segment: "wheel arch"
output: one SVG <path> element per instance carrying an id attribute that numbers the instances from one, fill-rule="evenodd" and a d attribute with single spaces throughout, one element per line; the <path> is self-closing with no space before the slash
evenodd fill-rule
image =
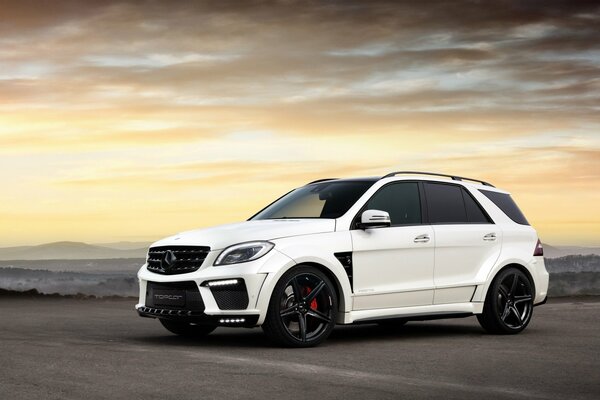
<path id="1" fill-rule="evenodd" d="M 484 302 L 492 285 L 492 283 L 501 272 L 509 268 L 514 268 L 522 272 L 526 275 L 530 282 L 532 286 L 532 291 L 535 295 L 536 291 L 536 286 L 535 281 L 531 272 L 526 266 L 521 263 L 514 261 L 510 261 L 497 269 L 492 273 L 483 286 L 480 295 L 479 301 Z M 476 293 L 474 296 L 474 302 L 477 295 Z"/>
<path id="2" fill-rule="evenodd" d="M 262 286 L 257 303 L 257 308 L 261 311 L 257 325 L 261 325 L 264 321 L 270 300 L 275 286 L 284 274 L 297 267 L 308 266 L 315 268 L 324 273 L 333 284 L 338 303 L 338 319 L 351 309 L 352 305 L 352 294 L 350 284 L 340 263 L 339 268 L 344 274 L 342 279 L 338 276 L 341 272 L 335 270 L 335 266 L 332 268 L 324 263 L 313 260 L 304 260 L 291 263 L 282 268 L 270 272 Z M 347 281 L 341 281 L 345 277 Z"/>
<path id="3" fill-rule="evenodd" d="M 313 267 L 317 269 L 327 276 L 334 286 L 334 288 L 338 303 L 338 313 L 344 313 L 347 309 L 346 302 L 343 295 L 343 290 L 336 274 L 324 265 L 314 262 L 305 262 L 297 265 L 298 266 L 309 266 Z"/>

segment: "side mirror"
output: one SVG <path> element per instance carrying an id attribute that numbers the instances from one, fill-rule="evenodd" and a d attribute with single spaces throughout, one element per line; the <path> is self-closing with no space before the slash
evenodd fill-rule
<path id="1" fill-rule="evenodd" d="M 360 222 L 358 225 L 360 229 L 364 229 L 380 227 L 387 227 L 391 226 L 391 220 L 388 212 L 383 211 L 379 210 L 366 210 L 362 213 Z"/>

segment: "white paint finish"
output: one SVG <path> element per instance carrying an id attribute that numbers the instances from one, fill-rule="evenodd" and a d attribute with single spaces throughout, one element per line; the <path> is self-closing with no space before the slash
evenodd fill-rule
<path id="1" fill-rule="evenodd" d="M 462 287 L 440 288 L 436 288 L 434 296 L 434 304 L 446 304 L 457 303 L 470 302 L 473 295 L 477 286 L 460 286 Z"/>
<path id="2" fill-rule="evenodd" d="M 354 305 L 352 310 L 358 310 L 381 309 L 383 308 L 421 306 L 422 305 L 431 304 L 433 294 L 433 290 L 423 290 L 421 291 L 413 291 L 389 293 L 385 293 L 374 295 L 355 295 L 353 299 Z"/>
<path id="3" fill-rule="evenodd" d="M 404 306 L 402 299 L 409 301 L 409 305 L 423 305 L 432 303 L 433 297 L 434 244 L 435 240 L 432 226 L 419 225 L 421 226 L 403 226 L 351 231 L 353 250 L 354 291 L 358 295 L 366 294 L 377 295 L 378 308 Z M 426 294 L 399 296 L 395 296 L 396 292 L 414 291 L 424 290 Z M 415 242 L 415 238 L 430 237 L 428 242 Z"/>
<path id="4" fill-rule="evenodd" d="M 260 325 L 264 320 L 273 289 L 283 274 L 299 264 L 318 264 L 330 271 L 333 275 L 340 292 L 338 322 L 343 323 L 343 315 L 352 308 L 352 291 L 348 277 L 343 267 L 335 257 L 334 253 L 351 251 L 350 233 L 346 231 L 319 234 L 304 236 L 300 242 L 297 238 L 285 238 L 273 240 L 276 245 L 276 250 L 288 260 L 284 263 L 278 264 L 274 262 L 266 264 L 260 269 L 260 273 L 269 273 L 260 292 L 257 306 L 261 311 L 258 323 Z"/>
<path id="5" fill-rule="evenodd" d="M 543 301 L 547 295 L 549 276 L 545 268 L 543 257 L 534 257 L 533 254 L 538 238 L 536 231 L 531 226 L 521 225 L 511 222 L 500 224 L 503 234 L 503 239 L 501 252 L 497 261 L 491 268 L 481 268 L 475 281 L 483 284 L 482 289 L 477 291 L 472 301 L 484 301 L 490 285 L 494 277 L 500 270 L 509 265 L 513 264 L 517 264 L 525 267 L 533 279 L 533 283 L 535 287 L 535 291 L 534 304 Z"/>
<path id="6" fill-rule="evenodd" d="M 346 314 L 346 323 L 379 319 L 384 318 L 402 317 L 421 316 L 458 313 L 467 313 L 478 314 L 482 312 L 483 307 L 483 303 L 476 303 L 467 302 L 463 303 L 441 304 L 422 306 L 407 307 L 367 310 L 357 310 Z"/>
<path id="7" fill-rule="evenodd" d="M 235 313 L 259 314 L 258 326 L 263 323 L 274 287 L 284 273 L 299 264 L 309 263 L 319 265 L 331 273 L 340 293 L 338 322 L 342 323 L 387 317 L 445 314 L 450 313 L 481 313 L 487 290 L 498 271 L 510 264 L 523 265 L 534 279 L 536 304 L 544 299 L 548 288 L 548 276 L 542 257 L 532 256 L 538 236 L 533 227 L 516 224 L 477 189 L 503 192 L 502 190 L 462 181 L 452 182 L 467 188 L 486 210 L 496 224 L 486 225 L 445 225 L 378 228 L 366 230 L 350 230 L 352 221 L 372 195 L 385 184 L 395 181 L 420 180 L 449 182 L 441 178 L 417 176 L 402 176 L 379 180 L 354 204 L 346 214 L 336 220 L 310 219 L 251 221 L 186 232 L 158 241 L 154 245 L 189 245 L 210 246 L 212 250 L 199 270 L 187 274 L 173 275 L 161 275 L 149 272 L 143 265 L 138 274 L 140 281 L 140 307 L 145 301 L 146 281 L 169 282 L 192 280 L 199 284 L 207 280 L 241 278 L 246 279 L 250 300 L 249 308 L 243 312 L 218 310 L 210 292 L 201 288 L 209 314 L 224 315 Z M 275 248 L 259 260 L 234 265 L 214 267 L 213 263 L 223 248 L 242 242 L 268 239 L 275 244 Z M 353 251 L 354 293 L 345 270 L 333 253 Z M 496 233 L 496 241 L 484 241 L 482 237 L 489 233 Z M 414 238 L 428 234 L 430 241 L 414 243 Z"/>
<path id="8" fill-rule="evenodd" d="M 336 223 L 335 219 L 276 219 L 269 220 L 248 221 L 179 233 L 170 237 L 155 242 L 151 247 L 169 245 L 196 245 L 209 246 L 212 250 L 216 250 L 247 241 L 268 240 L 292 236 L 296 237 L 300 236 L 334 231 Z"/>
<path id="9" fill-rule="evenodd" d="M 473 285 L 478 279 L 479 272 L 483 269 L 488 271 L 493 268 L 501 252 L 502 232 L 498 226 L 493 224 L 458 224 L 454 225 L 434 225 L 433 229 L 435 233 L 435 265 L 434 280 L 436 287 L 467 285 Z M 484 240 L 485 236 L 494 233 L 496 237 L 495 241 Z"/>

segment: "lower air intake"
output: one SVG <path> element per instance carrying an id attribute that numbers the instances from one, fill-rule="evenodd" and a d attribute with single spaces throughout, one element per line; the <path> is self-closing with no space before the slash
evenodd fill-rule
<path id="1" fill-rule="evenodd" d="M 237 283 L 230 285 L 209 286 L 212 294 L 220 310 L 243 310 L 247 308 L 249 303 L 248 295 L 245 283 L 243 279 L 237 279 Z"/>

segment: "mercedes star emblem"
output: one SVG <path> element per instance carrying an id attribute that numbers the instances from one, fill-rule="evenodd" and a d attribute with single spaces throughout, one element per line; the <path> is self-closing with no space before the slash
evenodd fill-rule
<path id="1" fill-rule="evenodd" d="M 169 250 L 167 250 L 163 255 L 161 262 L 161 266 L 163 270 L 167 270 L 171 268 L 175 263 L 177 259 L 173 251 Z"/>

